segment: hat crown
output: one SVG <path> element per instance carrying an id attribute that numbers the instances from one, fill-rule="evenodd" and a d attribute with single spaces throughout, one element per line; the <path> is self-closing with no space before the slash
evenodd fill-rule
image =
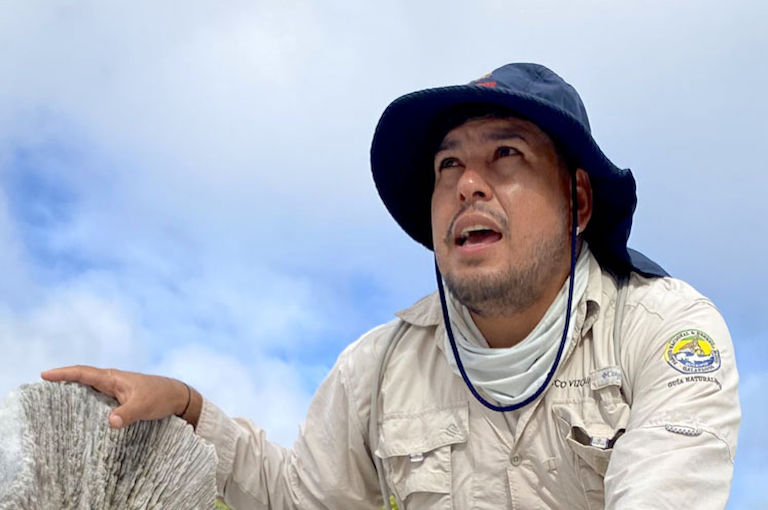
<path id="1" fill-rule="evenodd" d="M 553 71 L 542 65 L 531 63 L 511 63 L 497 69 L 488 75 L 468 83 L 472 85 L 503 89 L 532 96 L 568 113 L 584 126 L 587 132 L 591 132 L 588 116 L 582 100 L 574 88 Z"/>

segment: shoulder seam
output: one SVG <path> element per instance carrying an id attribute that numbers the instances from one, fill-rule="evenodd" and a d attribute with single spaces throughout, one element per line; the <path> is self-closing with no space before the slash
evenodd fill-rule
<path id="1" fill-rule="evenodd" d="M 642 307 L 648 314 L 654 315 L 663 320 L 668 319 L 662 313 L 657 310 L 652 309 L 647 306 L 641 301 L 637 301 L 633 302 L 629 302 L 625 304 L 625 307 Z M 712 301 L 705 297 L 700 297 L 690 301 L 690 305 L 699 304 L 704 304 L 709 306 L 719 313 L 719 311 Z"/>

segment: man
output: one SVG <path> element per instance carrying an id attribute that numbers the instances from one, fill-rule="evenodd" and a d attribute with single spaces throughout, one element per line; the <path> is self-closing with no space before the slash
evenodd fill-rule
<path id="1" fill-rule="evenodd" d="M 263 431 L 245 419 L 231 419 L 181 381 L 90 367 L 67 367 L 42 374 L 47 380 L 75 380 L 117 397 L 120 405 L 109 418 L 113 427 L 177 413 L 194 426 L 198 434 L 215 445 L 219 459 L 218 486 L 224 501 L 237 508 L 378 509 L 384 503 L 381 494 L 391 494 L 403 509 L 643 508 L 723 509 L 729 493 L 740 417 L 733 346 L 726 326 L 713 304 L 685 283 L 667 276 L 659 266 L 626 246 L 636 199 L 632 173 L 614 166 L 591 137 L 586 112 L 576 91 L 550 70 L 534 64 L 510 64 L 469 85 L 425 90 L 405 96 L 390 104 L 378 124 L 371 151 L 374 180 L 387 209 L 409 235 L 435 252 L 439 290 L 348 346 L 317 393 L 292 451 L 266 442 Z"/>

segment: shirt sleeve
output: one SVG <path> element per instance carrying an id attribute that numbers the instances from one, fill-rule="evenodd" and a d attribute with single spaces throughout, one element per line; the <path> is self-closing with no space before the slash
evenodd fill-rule
<path id="1" fill-rule="evenodd" d="M 738 378 L 732 341 L 724 319 L 708 299 L 700 297 L 696 299 L 666 299 L 662 314 L 648 309 L 640 310 L 623 328 L 622 362 L 631 386 L 631 414 L 625 433 L 616 441 L 605 479 L 606 508 L 626 510 L 652 508 L 661 509 L 696 508 L 702 510 L 725 509 L 730 489 L 741 414 L 737 389 Z"/>
<path id="2" fill-rule="evenodd" d="M 287 449 L 266 440 L 265 432 L 246 419 L 229 417 L 208 400 L 204 401 L 196 433 L 215 447 L 218 456 L 217 485 L 219 496 L 226 504 L 238 510 L 263 509 L 361 509 L 380 510 L 382 504 L 375 467 L 371 458 L 358 412 L 359 407 L 351 400 L 342 358 L 316 393 L 293 449 Z"/>

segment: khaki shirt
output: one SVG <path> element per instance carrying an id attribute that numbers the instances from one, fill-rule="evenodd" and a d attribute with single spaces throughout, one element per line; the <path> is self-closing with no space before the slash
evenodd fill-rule
<path id="1" fill-rule="evenodd" d="M 397 321 L 375 328 L 345 350 L 315 396 L 293 450 L 268 443 L 264 432 L 246 419 L 230 419 L 206 399 L 196 433 L 215 445 L 218 456 L 218 488 L 223 501 L 238 509 L 283 509 L 380 510 L 383 505 L 372 455 L 382 457 L 389 486 L 408 509 L 623 509 L 724 509 L 729 494 L 740 418 L 734 350 L 727 327 L 715 306 L 683 281 L 672 278 L 649 279 L 631 274 L 621 329 L 620 360 L 616 355 L 613 339 L 617 284 L 592 257 L 587 291 L 573 319 L 580 334 L 564 357 L 551 385 L 537 401 L 515 412 L 498 413 L 481 406 L 449 366 L 443 352 L 443 327 L 439 298 L 434 293 L 397 315 L 409 326 L 387 365 L 380 395 L 379 438 L 372 453 L 367 433 L 372 387 L 378 363 Z"/>

